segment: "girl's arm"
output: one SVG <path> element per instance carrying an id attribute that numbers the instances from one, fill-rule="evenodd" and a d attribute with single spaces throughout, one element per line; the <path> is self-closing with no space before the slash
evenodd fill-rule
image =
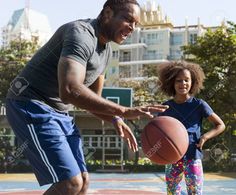
<path id="1" fill-rule="evenodd" d="M 209 122 L 213 123 L 214 126 L 213 129 L 212 129 L 201 136 L 199 143 L 197 144 L 197 148 L 198 146 L 202 151 L 202 148 L 205 142 L 210 139 L 217 136 L 218 135 L 222 133 L 225 129 L 225 125 L 223 121 L 221 119 L 217 114 L 214 113 L 207 118 Z"/>

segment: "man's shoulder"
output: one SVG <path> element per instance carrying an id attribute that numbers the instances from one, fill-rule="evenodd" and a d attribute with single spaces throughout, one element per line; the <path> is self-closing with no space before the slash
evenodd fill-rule
<path id="1" fill-rule="evenodd" d="M 81 20 L 78 20 L 72 21 L 63 25 L 62 28 L 65 28 L 69 30 L 74 29 L 80 30 L 85 32 L 87 31 L 92 35 L 96 34 L 95 33 L 95 29 L 93 24 L 95 20 L 93 19 L 85 19 Z"/>

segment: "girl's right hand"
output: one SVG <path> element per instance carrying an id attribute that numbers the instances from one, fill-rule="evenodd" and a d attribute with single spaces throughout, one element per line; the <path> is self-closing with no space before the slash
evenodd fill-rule
<path id="1" fill-rule="evenodd" d="M 202 137 L 201 135 L 201 137 L 198 144 L 196 144 L 197 147 L 201 150 L 202 150 L 204 143 L 209 139 L 205 138 L 207 137 L 203 135 Z"/>

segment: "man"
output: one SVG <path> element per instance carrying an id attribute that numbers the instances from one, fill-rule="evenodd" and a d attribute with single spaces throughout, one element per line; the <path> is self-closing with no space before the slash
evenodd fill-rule
<path id="1" fill-rule="evenodd" d="M 110 40 L 120 44 L 132 33 L 136 25 L 139 21 L 140 8 L 136 0 L 107 0 L 104 5 L 102 10 L 97 19 L 91 20 L 80 20 L 68 23 L 60 27 L 51 38 L 33 57 L 21 73 L 13 82 L 7 96 L 7 117 L 18 139 L 22 143 L 27 143 L 27 147 L 24 153 L 29 160 L 40 185 L 53 184 L 44 194 L 47 195 L 53 195 L 57 194 L 68 195 L 86 194 L 88 186 L 88 175 L 83 155 L 82 146 L 79 130 L 75 126 L 72 119 L 68 114 L 68 105 L 72 104 L 77 107 L 85 109 L 100 118 L 113 123 L 119 135 L 127 140 L 129 146 L 133 151 L 137 151 L 137 144 L 135 138 L 130 129 L 123 121 L 121 117 L 128 118 L 136 118 L 142 116 L 153 118 L 150 112 L 163 111 L 167 108 L 164 106 L 130 108 L 121 106 L 100 97 L 104 80 L 104 72 L 111 55 Z"/>

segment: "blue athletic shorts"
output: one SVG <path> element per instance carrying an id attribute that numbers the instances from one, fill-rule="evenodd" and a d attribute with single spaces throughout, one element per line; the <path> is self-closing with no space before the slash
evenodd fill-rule
<path id="1" fill-rule="evenodd" d="M 32 101 L 21 101 L 8 99 L 6 103 L 7 118 L 21 146 L 24 145 L 23 152 L 28 159 L 31 165 L 39 183 L 41 186 L 47 184 L 56 183 L 63 180 L 66 180 L 83 172 L 87 172 L 82 146 L 80 134 L 73 121 L 73 118 L 66 113 L 57 112 L 54 109 L 47 105 L 38 101 L 30 100 Z"/>

